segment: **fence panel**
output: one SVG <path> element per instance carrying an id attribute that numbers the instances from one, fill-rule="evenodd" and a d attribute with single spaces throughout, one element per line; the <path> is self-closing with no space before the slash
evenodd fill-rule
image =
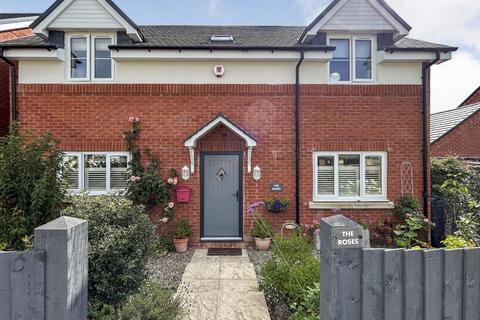
<path id="1" fill-rule="evenodd" d="M 463 310 L 463 275 L 464 257 L 463 250 L 459 249 L 453 250 L 444 250 L 445 289 L 444 294 L 445 303 L 444 307 L 445 319 L 462 319 Z"/>
<path id="2" fill-rule="evenodd" d="M 363 252 L 363 269 L 362 290 L 363 294 L 362 305 L 362 309 L 363 319 L 380 320 L 384 320 L 383 299 L 383 285 L 384 281 L 383 276 L 383 249 L 365 249 Z"/>
<path id="3" fill-rule="evenodd" d="M 464 320 L 480 320 L 480 249 L 476 249 L 466 249 L 464 252 L 464 286 L 465 290 L 464 295 Z"/>
<path id="4" fill-rule="evenodd" d="M 322 277 L 330 276 L 321 280 L 321 302 L 320 311 L 322 320 L 480 320 L 480 248 L 449 250 L 445 249 L 425 250 L 381 249 L 360 249 L 363 254 L 358 255 L 356 247 L 357 231 L 357 226 L 347 222 L 343 216 L 340 218 L 330 217 L 323 220 L 321 225 L 322 241 L 322 270 L 330 270 L 330 273 L 322 273 Z M 355 313 L 352 308 L 360 295 L 361 299 L 361 312 Z M 329 295 L 328 299 L 322 298 L 326 291 Z M 345 243 L 345 247 L 336 244 Z M 361 284 L 357 286 L 359 279 Z"/>
<path id="5" fill-rule="evenodd" d="M 423 256 L 421 251 L 417 250 L 407 250 L 404 254 L 404 264 L 405 286 L 405 292 L 404 311 L 407 319 L 414 320 L 423 320 L 424 314 L 424 297 Z"/>

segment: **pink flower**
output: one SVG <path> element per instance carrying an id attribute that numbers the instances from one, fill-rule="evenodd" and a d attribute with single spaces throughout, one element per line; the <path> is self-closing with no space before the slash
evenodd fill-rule
<path id="1" fill-rule="evenodd" d="M 314 232 L 315 237 L 316 236 L 320 235 L 320 229 L 316 229 Z"/>
<path id="2" fill-rule="evenodd" d="M 137 182 L 141 180 L 141 178 L 137 176 L 131 176 L 130 179 L 132 182 Z"/>
<path id="3" fill-rule="evenodd" d="M 174 180 L 172 178 L 168 178 L 167 182 L 169 183 L 167 184 L 173 184 Z"/>
<path id="4" fill-rule="evenodd" d="M 140 122 L 140 118 L 136 117 L 135 120 L 135 122 Z"/>
<path id="5" fill-rule="evenodd" d="M 423 221 L 426 223 L 429 223 L 429 219 L 427 218 L 426 217 Z"/>
<path id="6" fill-rule="evenodd" d="M 161 222 L 165 224 L 169 221 L 168 217 L 164 217 L 166 218 L 162 218 L 161 221 Z"/>
<path id="7" fill-rule="evenodd" d="M 168 205 L 168 206 L 171 210 L 174 206 L 174 203 L 172 202 L 171 201 Z"/>
<path id="8" fill-rule="evenodd" d="M 178 181 L 178 179 L 176 176 L 173 180 L 173 185 L 177 185 Z"/>
<path id="9" fill-rule="evenodd" d="M 407 217 L 412 217 L 412 214 L 411 213 L 407 213 L 406 216 Z"/>
<path id="10" fill-rule="evenodd" d="M 129 123 L 133 124 L 135 121 L 135 117 L 131 116 L 131 118 L 130 116 L 128 120 L 129 122 Z"/>

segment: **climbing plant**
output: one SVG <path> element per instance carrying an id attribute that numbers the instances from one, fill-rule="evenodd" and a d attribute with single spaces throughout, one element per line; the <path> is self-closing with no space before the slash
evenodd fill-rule
<path id="1" fill-rule="evenodd" d="M 175 188 L 178 182 L 178 175 L 175 169 L 170 169 L 167 180 L 165 182 L 159 174 L 160 164 L 159 159 L 152 154 L 150 150 L 141 151 L 137 145 L 138 137 L 140 133 L 140 119 L 136 117 L 129 117 L 130 130 L 125 132 L 124 136 L 127 146 L 127 150 L 131 153 L 130 170 L 130 177 L 128 183 L 126 195 L 130 199 L 135 203 L 143 205 L 150 210 L 157 206 L 163 207 L 165 218 L 161 219 L 165 224 L 173 215 L 174 203 L 171 196 L 172 192 Z M 142 156 L 147 158 L 145 166 L 142 162 Z"/>

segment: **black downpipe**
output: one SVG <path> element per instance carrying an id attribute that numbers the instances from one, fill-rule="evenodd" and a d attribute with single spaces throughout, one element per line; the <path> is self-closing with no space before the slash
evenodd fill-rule
<path id="1" fill-rule="evenodd" d="M 428 117 L 427 110 L 429 95 L 427 86 L 430 80 L 429 71 L 430 67 L 437 63 L 440 59 L 440 52 L 436 50 L 436 58 L 430 62 L 423 65 L 422 70 L 422 104 L 423 126 L 423 180 L 423 208 L 424 216 L 428 217 L 429 200 L 428 185 L 428 164 L 429 160 L 428 153 L 429 144 L 428 127 Z"/>
<path id="2" fill-rule="evenodd" d="M 0 58 L 6 63 L 10 66 L 10 73 L 12 88 L 12 96 L 11 100 L 12 106 L 12 120 L 13 122 L 17 121 L 17 72 L 16 65 L 7 58 L 5 56 L 4 58 L 3 49 L 0 48 Z"/>
<path id="3" fill-rule="evenodd" d="M 304 60 L 304 52 L 302 49 L 300 52 L 300 59 L 296 66 L 296 72 L 295 95 L 295 201 L 296 224 L 300 224 L 300 97 L 301 93 L 300 76 L 300 68 Z"/>

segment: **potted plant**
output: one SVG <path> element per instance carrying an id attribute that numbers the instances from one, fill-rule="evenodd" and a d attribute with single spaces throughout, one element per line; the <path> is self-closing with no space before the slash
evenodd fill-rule
<path id="1" fill-rule="evenodd" d="M 184 218 L 182 218 L 176 226 L 175 229 L 175 235 L 173 240 L 175 245 L 176 251 L 180 253 L 183 253 L 187 251 L 188 245 L 189 236 L 191 236 L 192 232 L 191 226 L 190 225 L 188 221 Z"/>
<path id="2" fill-rule="evenodd" d="M 271 245 L 273 232 L 273 228 L 271 224 L 264 218 L 260 216 L 255 218 L 255 223 L 251 231 L 251 235 L 255 240 L 256 247 L 260 251 L 268 251 Z"/>
<path id="3" fill-rule="evenodd" d="M 276 213 L 282 212 L 287 210 L 289 204 L 289 200 L 287 199 L 270 199 L 266 201 L 265 200 L 265 205 L 268 211 Z"/>

